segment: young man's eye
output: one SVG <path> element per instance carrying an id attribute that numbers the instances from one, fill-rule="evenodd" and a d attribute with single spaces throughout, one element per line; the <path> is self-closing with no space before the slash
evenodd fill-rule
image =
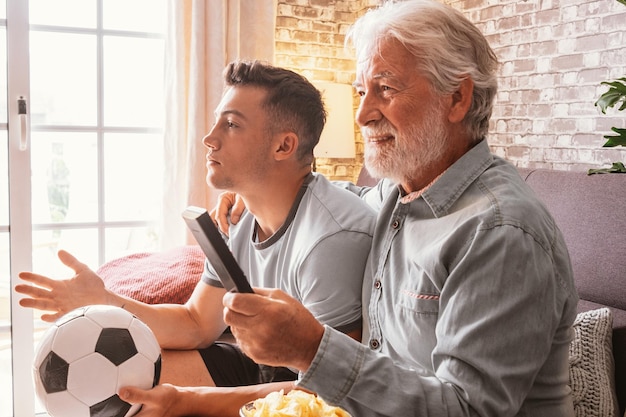
<path id="1" fill-rule="evenodd" d="M 228 128 L 235 128 L 236 126 L 233 122 L 229 121 L 226 122 Z"/>

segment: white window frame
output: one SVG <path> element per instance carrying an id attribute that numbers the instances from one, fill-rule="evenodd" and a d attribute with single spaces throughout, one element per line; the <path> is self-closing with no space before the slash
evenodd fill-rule
<path id="1" fill-rule="evenodd" d="M 32 270 L 32 232 L 37 230 L 90 227 L 97 226 L 99 238 L 99 265 L 105 261 L 104 231 L 109 228 L 143 226 L 151 222 L 145 221 L 104 221 L 101 206 L 96 224 L 41 224 L 33 226 L 31 214 L 31 164 L 30 137 L 31 125 L 27 123 L 27 148 L 20 151 L 21 129 L 21 120 L 18 114 L 18 98 L 23 97 L 30 113 L 30 87 L 29 36 L 31 30 L 51 29 L 47 27 L 29 24 L 29 0 L 6 0 L 7 6 L 6 20 L 0 23 L 7 29 L 7 99 L 8 125 L 0 126 L 8 131 L 9 202 L 10 248 L 11 324 L 11 337 L 12 369 L 11 378 L 13 405 L 13 417 L 32 417 L 36 415 L 35 398 L 32 376 L 32 362 L 34 354 L 34 317 L 33 310 L 19 306 L 19 300 L 22 296 L 12 290 L 19 281 L 18 272 Z M 97 133 L 100 150 L 98 159 L 99 183 L 103 177 L 103 138 L 106 133 L 161 133 L 161 128 L 139 128 L 103 127 L 103 80 L 102 39 L 108 32 L 103 30 L 101 19 L 97 27 L 98 69 L 98 106 L 97 125 L 93 127 L 47 126 L 33 126 L 34 131 L 82 131 L 86 129 Z M 103 204 L 103 185 L 98 183 L 99 201 Z M 102 15 L 102 0 L 97 0 L 99 20 Z M 131 36 L 144 36 L 132 32 Z M 123 31 L 114 32 L 124 35 Z M 8 232 L 3 226 L 3 232 Z"/>
<path id="2" fill-rule="evenodd" d="M 25 97 L 28 110 L 30 94 L 29 87 L 29 53 L 28 0 L 7 0 L 7 21 L 12 23 L 7 28 L 7 59 L 11 64 L 7 68 L 8 86 L 8 125 L 17 127 L 9 129 L 9 192 L 11 196 L 10 205 L 10 263 L 11 289 L 18 282 L 17 274 L 21 271 L 32 269 L 32 257 L 31 250 L 32 244 L 30 166 L 30 128 L 27 115 L 26 124 L 28 128 L 26 133 L 27 148 L 20 151 L 21 129 L 21 121 L 18 114 L 18 97 Z M 12 290 L 11 299 L 11 310 L 13 413 L 14 417 L 31 417 L 35 415 L 35 405 L 31 366 L 33 354 L 33 315 L 32 310 L 20 307 L 18 303 L 19 295 Z"/>

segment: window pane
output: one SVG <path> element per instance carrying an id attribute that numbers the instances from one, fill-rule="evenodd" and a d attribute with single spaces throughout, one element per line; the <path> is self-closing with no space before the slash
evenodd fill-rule
<path id="1" fill-rule="evenodd" d="M 106 232 L 106 261 L 110 260 L 130 254 L 140 252 L 149 252 L 158 250 L 158 233 L 154 227 L 137 227 L 135 228 L 109 228 Z"/>
<path id="2" fill-rule="evenodd" d="M 87 133 L 31 132 L 32 152 L 31 156 L 32 184 L 32 216 L 34 224 L 49 223 L 63 223 L 97 221 L 98 217 L 97 145 L 95 133 Z"/>
<path id="3" fill-rule="evenodd" d="M 112 29 L 132 31 L 140 31 L 161 33 L 164 31 L 166 11 L 165 0 L 107 0 L 103 2 L 103 27 L 106 29 Z"/>
<path id="4" fill-rule="evenodd" d="M 95 28 L 97 24 L 96 13 L 96 0 L 29 0 L 29 9 L 30 23 L 35 24 L 89 28 Z"/>
<path id="5" fill-rule="evenodd" d="M 8 203 L 8 142 L 7 133 L 4 129 L 0 134 L 0 417 L 10 417 L 13 411 L 12 386 L 12 379 L 7 377 L 12 373 L 11 353 L 10 312 L 10 294 L 11 290 L 10 277 L 10 255 L 9 251 L 8 214 L 9 210 Z"/>
<path id="6" fill-rule="evenodd" d="M 114 37 L 107 36 L 104 40 L 104 121 L 106 126 L 122 126 L 161 127 L 163 118 L 162 90 L 163 70 L 163 55 L 164 41 L 159 39 L 149 39 Z"/>
<path id="7" fill-rule="evenodd" d="M 8 118 L 7 111 L 7 85 L 6 81 L 0 83 L 0 123 L 7 123 Z M 7 63 L 6 36 L 6 27 L 0 27 L 0 62 Z M 6 65 L 0 65 L 0 80 L 8 80 L 7 79 L 7 69 Z"/>
<path id="8" fill-rule="evenodd" d="M 158 218 L 161 199 L 163 158 L 162 157 L 162 136 L 149 134 L 105 134 L 104 148 L 105 220 L 108 222 L 112 221 L 127 220 L 152 221 Z M 144 162 L 138 170 L 138 161 Z"/>
<path id="9" fill-rule="evenodd" d="M 12 369 L 11 356 L 12 350 L 11 346 L 10 319 L 10 284 L 9 233 L 0 233 L 0 417 L 7 417 L 12 415 L 13 404 L 12 393 L 12 380 L 6 376 L 11 375 Z"/>
<path id="10" fill-rule="evenodd" d="M 92 35 L 76 34 L 67 34 L 48 32 L 30 32 L 31 104 L 31 124 L 95 125 L 97 120 L 97 94 L 96 37 Z"/>
<path id="11" fill-rule="evenodd" d="M 7 131 L 5 130 L 0 131 L 0 229 L 9 225 L 9 221 L 8 181 L 8 140 Z"/>
<path id="12" fill-rule="evenodd" d="M 93 269 L 97 269 L 98 263 L 98 244 L 97 229 L 60 230 L 55 230 L 33 231 L 33 271 L 53 278 L 60 279 L 68 278 L 74 275 L 73 271 L 60 262 L 57 256 L 58 250 L 63 249 L 71 253 L 84 263 Z"/>

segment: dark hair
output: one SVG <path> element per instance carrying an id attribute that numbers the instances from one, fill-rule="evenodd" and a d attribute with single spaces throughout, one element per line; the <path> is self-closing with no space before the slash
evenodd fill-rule
<path id="1" fill-rule="evenodd" d="M 258 61 L 246 61 L 240 60 L 229 63 L 223 72 L 226 86 L 244 85 L 261 87 L 267 90 L 267 96 L 263 106 L 267 113 L 269 121 L 268 129 L 271 134 L 285 129 L 293 132 L 299 137 L 299 143 L 297 151 L 297 158 L 308 163 L 313 162 L 313 148 L 317 145 L 326 120 L 326 114 L 320 91 L 304 77 L 292 71 L 274 66 Z"/>

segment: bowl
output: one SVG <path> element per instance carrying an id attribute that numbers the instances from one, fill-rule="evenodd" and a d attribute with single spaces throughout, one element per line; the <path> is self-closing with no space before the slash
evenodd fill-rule
<path id="1" fill-rule="evenodd" d="M 241 407 L 241 408 L 239 412 L 240 417 L 247 417 L 246 411 L 247 412 L 254 410 L 254 402 L 250 402 Z"/>

